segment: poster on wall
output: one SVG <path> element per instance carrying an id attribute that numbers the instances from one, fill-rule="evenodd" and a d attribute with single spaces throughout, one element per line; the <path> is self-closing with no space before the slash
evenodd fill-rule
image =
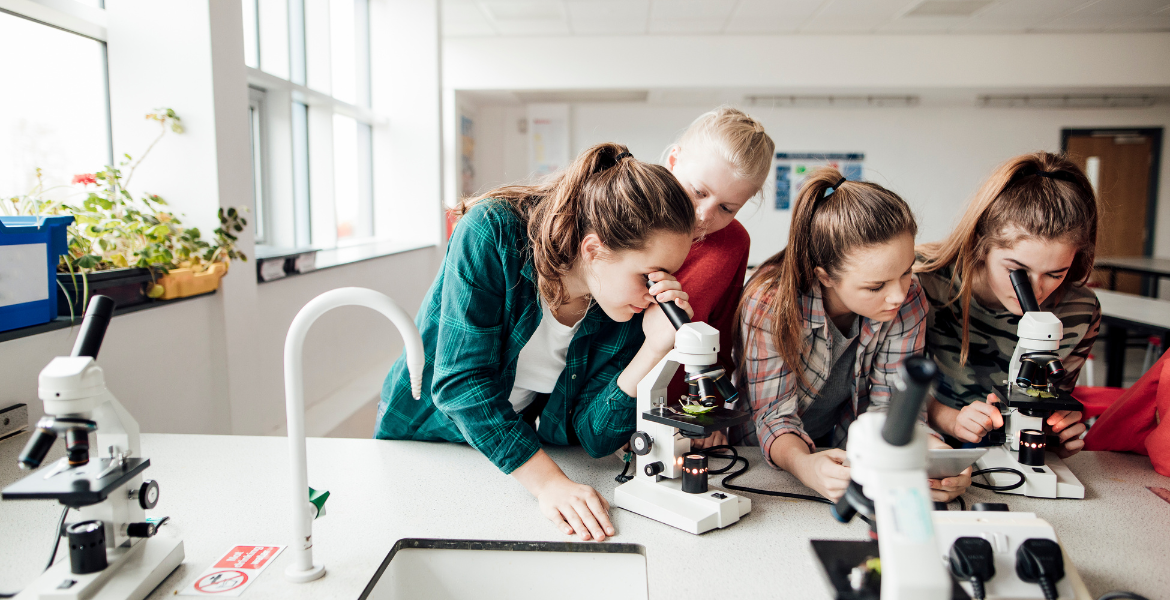
<path id="1" fill-rule="evenodd" d="M 567 166 L 571 162 L 569 125 L 570 121 L 569 104 L 529 104 L 527 108 L 529 160 L 529 172 L 538 177 L 547 175 Z"/>
<path id="2" fill-rule="evenodd" d="M 862 180 L 864 153 L 791 153 L 777 152 L 774 158 L 775 182 L 775 210 L 789 210 L 806 178 L 819 167 L 828 166 L 838 169 L 847 180 Z"/>

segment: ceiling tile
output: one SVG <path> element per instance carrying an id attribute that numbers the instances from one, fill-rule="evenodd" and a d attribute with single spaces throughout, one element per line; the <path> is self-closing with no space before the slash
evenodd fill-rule
<path id="1" fill-rule="evenodd" d="M 720 20 L 720 26 L 735 7 L 735 2 L 730 0 L 651 0 L 651 20 L 672 20 L 683 21 L 712 19 Z"/>
<path id="2" fill-rule="evenodd" d="M 780 19 L 803 18 L 809 17 L 816 13 L 821 6 L 832 0 L 741 0 L 733 13 L 733 19 L 757 19 L 761 20 Z"/>
<path id="3" fill-rule="evenodd" d="M 806 20 L 802 18 L 786 19 L 752 19 L 733 16 L 723 30 L 724 34 L 758 34 L 795 33 Z"/>
<path id="4" fill-rule="evenodd" d="M 495 21 L 532 21 L 564 19 L 564 9 L 560 1 L 552 0 L 480 0 L 479 5 L 490 18 Z"/>
<path id="5" fill-rule="evenodd" d="M 799 31 L 803 33 L 866 33 L 872 31 L 888 22 L 888 18 L 868 18 L 834 17 L 829 18 L 820 15 L 801 26 Z"/>
<path id="6" fill-rule="evenodd" d="M 442 36 L 448 37 L 490 36 L 498 34 L 493 27 L 485 21 L 478 23 L 462 21 L 450 22 L 444 21 L 442 25 Z"/>
<path id="7" fill-rule="evenodd" d="M 682 34 L 686 33 L 699 34 L 709 34 L 720 33 L 723 29 L 725 19 L 713 18 L 700 18 L 698 19 L 673 19 L 667 20 L 651 19 L 649 27 L 650 32 L 654 34 Z"/>
<path id="8" fill-rule="evenodd" d="M 909 10 L 921 2 L 921 0 L 833 0 L 818 13 L 817 17 L 836 17 L 854 19 L 871 18 L 878 18 L 886 20 L 891 20 Z"/>
<path id="9" fill-rule="evenodd" d="M 888 33 L 945 33 L 966 21 L 968 17 L 903 17 L 889 22 L 877 28 L 877 32 Z"/>
<path id="10" fill-rule="evenodd" d="M 640 20 L 644 23 L 649 13 L 650 0 L 571 0 L 564 3 L 569 15 L 570 20 L 612 20 L 619 21 Z"/>
<path id="11" fill-rule="evenodd" d="M 646 19 L 578 19 L 574 18 L 570 20 L 569 26 L 573 34 L 580 35 L 639 35 L 648 33 Z"/>

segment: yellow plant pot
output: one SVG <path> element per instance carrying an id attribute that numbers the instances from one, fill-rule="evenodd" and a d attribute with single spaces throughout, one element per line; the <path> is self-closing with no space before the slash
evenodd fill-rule
<path id="1" fill-rule="evenodd" d="M 172 269 L 166 274 L 158 278 L 156 284 L 163 286 L 164 292 L 158 299 L 168 300 L 192 296 L 213 291 L 218 288 L 220 280 L 228 272 L 228 263 L 224 262 L 212 263 L 205 271 L 197 272 L 189 268 Z"/>

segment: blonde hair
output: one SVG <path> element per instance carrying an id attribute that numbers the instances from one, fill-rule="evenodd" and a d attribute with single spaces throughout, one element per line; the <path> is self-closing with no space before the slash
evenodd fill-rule
<path id="1" fill-rule="evenodd" d="M 773 140 L 769 137 L 760 123 L 742 111 L 729 106 L 723 106 L 697 117 L 672 147 L 684 148 L 701 147 L 715 153 L 734 167 L 736 176 L 741 179 L 758 183 L 761 190 L 770 170 L 775 147 Z"/>
<path id="2" fill-rule="evenodd" d="M 1073 263 L 1056 292 L 1057 299 L 1071 286 L 1084 285 L 1092 271 L 1095 258 L 1098 222 L 1098 203 L 1090 182 L 1080 168 L 1065 156 L 1046 152 L 1036 152 L 1015 157 L 1000 166 L 987 180 L 971 202 L 956 228 L 942 241 L 921 245 L 916 249 L 922 260 L 914 269 L 920 273 L 936 272 L 952 266 L 951 281 L 958 285 L 958 294 L 948 302 L 959 302 L 962 313 L 962 331 L 960 365 L 966 364 L 969 352 L 969 311 L 976 277 L 992 248 L 1010 248 L 1025 238 L 1066 241 L 1077 249 Z"/>

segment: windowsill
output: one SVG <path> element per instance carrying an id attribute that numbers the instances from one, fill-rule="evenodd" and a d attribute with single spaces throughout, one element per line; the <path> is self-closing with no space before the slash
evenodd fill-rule
<path id="1" fill-rule="evenodd" d="M 391 240 L 375 240 L 334 248 L 318 250 L 315 257 L 315 266 L 313 270 L 302 273 L 290 273 L 283 277 L 267 281 L 258 281 L 260 285 L 310 274 L 321 270 L 422 249 L 437 247 L 435 242 Z"/>
<path id="2" fill-rule="evenodd" d="M 60 316 L 50 322 L 17 329 L 0 332 L 0 343 L 8 341 L 81 325 L 82 320 L 79 314 L 75 320 L 67 316 Z M 215 294 L 217 290 L 192 296 L 170 300 L 155 300 L 125 308 L 116 308 L 114 312 L 115 317 L 148 309 L 156 308 L 184 302 L 190 300 Z"/>

